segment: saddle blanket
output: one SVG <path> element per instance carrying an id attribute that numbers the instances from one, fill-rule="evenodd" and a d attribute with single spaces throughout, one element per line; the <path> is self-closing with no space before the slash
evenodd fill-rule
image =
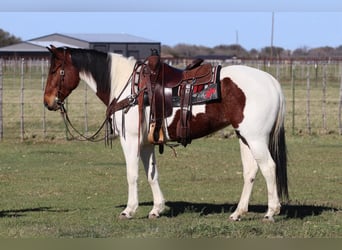
<path id="1" fill-rule="evenodd" d="M 211 83 L 198 86 L 194 86 L 197 87 L 202 87 L 200 88 L 194 88 L 191 100 L 192 105 L 208 103 L 208 102 L 219 101 L 221 97 L 220 85 L 220 81 L 215 83 Z M 179 95 L 173 95 L 172 98 L 173 107 L 180 107 L 180 103 L 181 99 Z"/>

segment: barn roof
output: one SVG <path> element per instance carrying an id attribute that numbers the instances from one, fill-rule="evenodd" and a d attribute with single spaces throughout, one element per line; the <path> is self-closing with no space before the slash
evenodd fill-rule
<path id="1" fill-rule="evenodd" d="M 59 35 L 66 36 L 77 39 L 92 43 L 93 42 L 97 42 L 116 43 L 157 43 L 159 42 L 153 40 L 129 34 L 123 33 L 72 33 L 68 34 L 67 33 L 63 34 L 59 34 Z"/>
<path id="2" fill-rule="evenodd" d="M 65 43 L 59 41 L 55 41 L 51 40 L 52 41 L 28 41 L 28 42 L 45 48 L 51 45 L 54 45 L 56 47 L 64 47 L 79 48 L 76 46 L 71 44 Z"/>
<path id="3" fill-rule="evenodd" d="M 53 45 L 57 47 L 63 47 L 86 48 L 93 48 L 93 45 L 100 44 L 153 44 L 153 46 L 158 43 L 160 47 L 160 42 L 155 41 L 141 37 L 124 33 L 71 33 L 67 34 L 57 33 L 53 33 L 45 36 L 38 37 L 12 45 L 0 48 L 0 53 L 4 55 L 10 53 L 48 53 L 46 47 Z"/>
<path id="4" fill-rule="evenodd" d="M 76 46 L 69 44 L 64 43 L 57 41 L 26 41 L 20 43 L 3 47 L 0 48 L 0 51 L 4 51 L 8 52 L 12 51 L 19 52 L 43 52 L 47 51 L 46 48 L 48 46 L 53 45 L 57 47 L 76 47 Z"/>
<path id="5" fill-rule="evenodd" d="M 88 43 L 160 43 L 157 41 L 129 34 L 123 33 L 55 33 L 47 35 L 43 36 L 32 39 L 29 41 L 37 41 L 49 39 L 50 37 L 56 39 L 60 38 L 62 40 L 64 38 L 77 40 Z"/>

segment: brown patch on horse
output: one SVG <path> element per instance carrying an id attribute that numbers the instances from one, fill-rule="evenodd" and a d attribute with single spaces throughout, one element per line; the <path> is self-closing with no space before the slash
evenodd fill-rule
<path id="1" fill-rule="evenodd" d="M 56 100 L 60 103 L 78 86 L 80 79 L 80 72 L 87 74 L 93 78 L 97 85 L 97 91 L 96 95 L 107 105 L 109 104 L 111 84 L 111 62 L 108 57 L 107 53 L 91 50 L 71 48 L 57 48 L 51 45 L 48 49 L 52 54 L 51 59 L 51 65 L 45 89 L 44 99 L 44 103 L 47 108 L 51 110 L 57 110 L 59 106 Z M 64 70 L 64 74 L 60 74 L 61 70 Z"/>
<path id="2" fill-rule="evenodd" d="M 191 139 L 196 139 L 208 135 L 221 129 L 229 125 L 231 125 L 236 129 L 243 120 L 244 117 L 243 112 L 245 107 L 246 101 L 246 97 L 242 90 L 228 77 L 221 80 L 221 101 L 213 103 L 206 104 L 206 109 L 205 113 L 200 113 L 195 116 L 191 117 L 190 125 L 191 131 Z M 180 118 L 180 110 L 178 110 L 175 115 L 174 119 L 168 128 L 168 133 L 171 140 L 177 140 L 177 135 L 176 131 L 177 127 L 177 123 Z"/>
<path id="3" fill-rule="evenodd" d="M 111 88 L 111 59 L 107 53 L 102 52 L 94 50 L 78 49 L 72 48 L 70 50 L 72 62 L 74 66 L 79 70 L 77 71 L 87 74 L 93 78 L 96 83 L 97 90 L 96 94 L 104 104 L 108 105 L 109 103 Z"/>
<path id="4" fill-rule="evenodd" d="M 52 52 L 51 63 L 44 94 L 44 104 L 50 109 L 54 109 L 58 108 L 56 102 L 56 96 L 62 102 L 78 85 L 80 80 L 79 76 L 79 72 L 73 64 L 72 62 L 70 53 L 68 49 L 60 48 L 56 48 L 51 45 L 51 49 L 48 49 Z M 65 73 L 61 73 L 62 70 Z"/>

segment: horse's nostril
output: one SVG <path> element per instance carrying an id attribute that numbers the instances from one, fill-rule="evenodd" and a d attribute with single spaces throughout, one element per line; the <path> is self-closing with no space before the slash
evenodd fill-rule
<path id="1" fill-rule="evenodd" d="M 45 108 L 46 108 L 51 111 L 55 109 L 54 108 L 50 106 L 49 106 L 47 102 L 44 102 L 44 104 Z"/>

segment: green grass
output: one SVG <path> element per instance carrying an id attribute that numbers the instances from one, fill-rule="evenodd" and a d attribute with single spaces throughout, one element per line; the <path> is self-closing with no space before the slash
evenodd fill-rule
<path id="1" fill-rule="evenodd" d="M 5 68 L 3 76 L 3 90 L 4 138 L 0 145 L 0 238 L 110 237 L 127 238 L 246 238 L 282 238 L 341 237 L 342 179 L 341 137 L 338 133 L 339 72 L 336 66 L 329 67 L 327 94 L 327 129 L 322 128 L 322 74 L 320 65 L 318 79 L 312 78 L 311 101 L 311 136 L 308 135 L 306 120 L 306 88 L 305 67 L 297 67 L 295 96 L 293 100 L 289 67 L 284 66 L 280 68 L 281 81 L 287 101 L 286 125 L 289 157 L 289 180 L 290 202 L 283 207 L 281 215 L 276 217 L 276 224 L 261 223 L 267 205 L 265 183 L 262 176 L 258 174 L 250 204 L 250 211 L 243 221 L 236 223 L 229 222 L 228 218 L 239 199 L 242 188 L 242 171 L 238 144 L 235 138 L 221 139 L 232 135 L 232 130 L 228 128 L 210 137 L 195 141 L 185 149 L 177 147 L 178 155 L 176 159 L 171 150 L 157 156 L 160 174 L 160 185 L 167 201 L 167 210 L 159 220 L 147 220 L 147 215 L 152 207 L 152 196 L 144 172 L 140 169 L 139 190 L 140 206 L 134 220 L 120 221 L 117 217 L 127 203 L 127 189 L 125 163 L 119 143 L 115 141 L 112 150 L 101 143 L 66 141 L 64 125 L 58 113 L 46 111 L 42 104 L 44 80 L 38 67 L 25 77 L 24 104 L 25 135 L 24 142 L 20 144 L 20 77 L 17 71 Z M 83 82 L 68 99 L 68 111 L 73 122 L 82 132 L 86 121 L 85 112 L 88 108 L 88 125 L 89 133 L 96 130 L 101 123 L 105 113 L 105 108 L 90 90 L 86 99 Z M 269 71 L 276 75 L 275 68 L 271 67 Z M 292 117 L 293 112 L 295 116 L 294 128 Z M 292 99 L 296 104 L 293 110 Z M 45 132 L 43 118 L 45 113 Z"/>
<path id="2" fill-rule="evenodd" d="M 147 215 L 152 206 L 152 196 L 143 171 L 140 170 L 139 188 L 140 206 L 134 219 L 127 221 L 118 220 L 118 215 L 123 209 L 127 200 L 127 189 L 124 160 L 118 141 L 115 142 L 112 149 L 104 147 L 102 143 L 75 142 L 71 141 L 39 142 L 32 140 L 20 144 L 8 141 L 1 143 L 0 164 L 0 238 L 108 237 L 127 238 L 242 238 L 273 238 L 342 237 L 342 197 L 340 193 L 342 185 L 342 172 L 340 167 L 342 163 L 340 138 L 332 135 L 323 137 L 288 136 L 289 164 L 289 186 L 291 201 L 283 207 L 282 214 L 276 217 L 276 223 L 272 224 L 261 222 L 267 205 L 265 184 L 262 175 L 258 174 L 251 201 L 250 210 L 243 221 L 235 223 L 228 221 L 229 215 L 236 205 L 242 188 L 242 172 L 238 147 L 236 139 L 220 139 L 213 137 L 195 141 L 185 149 L 178 147 L 178 158 L 174 157 L 172 151 L 168 150 L 162 155 L 157 155 L 160 174 L 160 183 L 167 202 L 167 210 L 161 218 L 156 220 L 148 220 Z"/>

